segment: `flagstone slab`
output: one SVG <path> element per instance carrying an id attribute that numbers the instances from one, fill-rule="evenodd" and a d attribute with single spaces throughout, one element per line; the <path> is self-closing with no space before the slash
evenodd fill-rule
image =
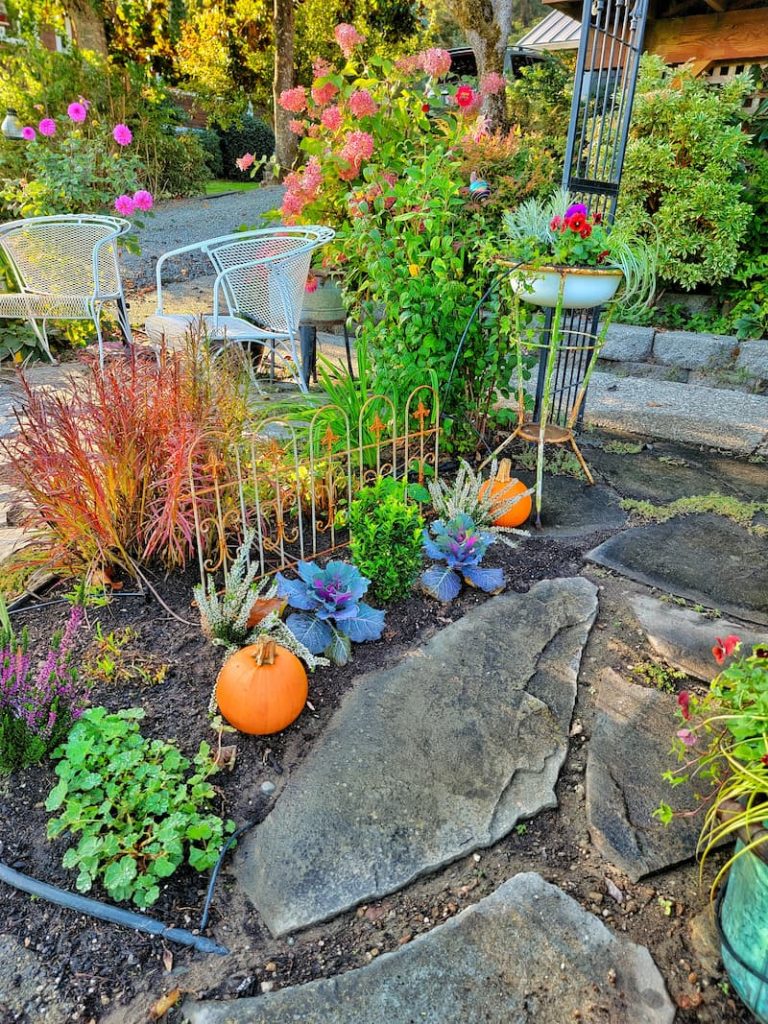
<path id="1" fill-rule="evenodd" d="M 557 805 L 554 787 L 565 758 L 581 654 L 597 611 L 597 588 L 583 577 L 542 581 L 526 593 L 496 597 L 444 629 L 389 668 L 359 678 L 305 762 L 293 773 L 270 815 L 243 842 L 232 864 L 236 876 L 274 935 L 281 935 L 336 916 L 361 902 L 376 899 L 397 890 L 418 877 L 505 836 L 519 820 Z"/>
<path id="2" fill-rule="evenodd" d="M 667 522 L 632 528 L 614 536 L 587 554 L 587 559 L 637 581 L 753 623 L 768 624 L 768 537 L 755 534 L 724 517 L 700 514 L 671 519 Z"/>
<path id="3" fill-rule="evenodd" d="M 597 697 L 597 715 L 588 748 L 586 779 L 586 807 L 591 840 L 606 860 L 622 869 L 635 882 L 647 875 L 694 857 L 701 821 L 688 817 L 676 818 L 667 826 L 653 818 L 653 812 L 662 801 L 679 810 L 695 807 L 695 796 L 688 783 L 674 788 L 663 782 L 662 773 L 676 766 L 671 750 L 674 734 L 679 725 L 675 712 L 677 704 L 675 696 L 628 682 L 612 669 L 605 669 L 601 677 Z"/>
<path id="4" fill-rule="evenodd" d="M 568 475 L 547 475 L 544 480 L 541 521 L 542 529 L 536 531 L 536 536 L 544 535 L 565 538 L 583 536 L 602 530 L 619 530 L 625 526 L 628 517 L 621 507 L 619 495 L 610 488 L 600 485 L 589 485 L 583 477 L 576 478 Z M 516 471 L 515 475 L 529 487 L 535 485 L 535 474 L 525 471 Z"/>
<path id="5" fill-rule="evenodd" d="M 709 682 L 719 669 L 711 653 L 716 638 L 735 634 L 741 638 L 744 650 L 749 652 L 755 644 L 768 641 L 768 626 L 762 630 L 747 627 L 732 620 L 720 618 L 713 619 L 691 609 L 678 607 L 644 594 L 630 596 L 630 607 L 654 650 L 670 664 L 692 677 Z"/>
<path id="6" fill-rule="evenodd" d="M 569 1021 L 614 1021 L 623 1024 L 672 1024 L 675 1012 L 660 974 L 647 949 L 613 933 L 600 921 L 559 889 L 532 872 L 517 875 L 474 906 L 393 953 L 383 955 L 367 966 L 338 976 L 254 998 L 223 1002 L 186 1002 L 182 1012 L 190 1024 L 396 1024 L 564 1024 Z"/>

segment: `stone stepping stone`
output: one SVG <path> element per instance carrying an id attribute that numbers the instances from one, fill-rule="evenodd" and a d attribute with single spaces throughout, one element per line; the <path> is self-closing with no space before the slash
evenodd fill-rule
<path id="1" fill-rule="evenodd" d="M 621 507 L 619 496 L 609 488 L 598 484 L 591 486 L 581 477 L 547 475 L 544 480 L 542 510 L 542 529 L 535 532 L 536 537 L 541 535 L 566 538 L 584 536 L 599 530 L 620 530 L 626 525 L 627 515 Z M 525 471 L 519 472 L 515 471 L 515 475 L 525 482 L 527 487 L 535 484 L 535 474 Z"/>
<path id="2" fill-rule="evenodd" d="M 742 650 L 748 653 L 755 644 L 768 641 L 768 628 L 756 631 L 734 621 L 721 618 L 711 619 L 691 609 L 677 607 L 647 595 L 633 595 L 629 601 L 632 611 L 654 650 L 670 664 L 696 679 L 709 682 L 719 670 L 712 654 L 712 649 L 716 638 L 736 634 L 741 638 L 743 646 Z"/>
<path id="3" fill-rule="evenodd" d="M 358 1024 L 446 1024 L 535 1022 L 539 1024 L 564 1024 L 569 1021 L 614 1021 L 623 1024 L 672 1024 L 675 1013 L 662 978 L 647 949 L 612 933 L 602 922 L 559 889 L 532 872 L 517 875 L 479 903 L 393 953 L 383 955 L 368 966 L 337 976 L 255 998 L 223 1002 L 187 1002 L 182 1010 L 190 1024 Z"/>
<path id="4" fill-rule="evenodd" d="M 663 781 L 662 773 L 674 767 L 676 762 L 670 751 L 676 726 L 676 697 L 626 681 L 612 669 L 605 669 L 601 677 L 597 699 L 597 715 L 588 748 L 586 776 L 586 805 L 589 829 L 593 843 L 605 859 L 622 869 L 635 882 L 647 875 L 694 857 L 701 824 L 700 818 L 675 818 L 670 825 L 663 825 L 651 816 L 662 800 L 676 810 L 695 807 L 694 791 L 686 784 L 674 788 Z"/>
<path id="5" fill-rule="evenodd" d="M 616 535 L 588 553 L 587 559 L 637 581 L 706 606 L 761 625 L 768 624 L 768 538 L 754 534 L 726 518 L 713 515 L 691 515 L 656 524 L 632 528 Z"/>
<path id="6" fill-rule="evenodd" d="M 232 864 L 240 883 L 276 937 L 333 917 L 364 901 L 374 900 L 399 889 L 416 878 L 505 836 L 520 819 L 557 805 L 554 787 L 565 759 L 581 654 L 597 611 L 596 587 L 584 577 L 541 581 L 526 594 L 495 597 L 434 636 L 395 665 L 359 678 L 307 759 L 290 778 L 271 814 L 244 840 Z"/>

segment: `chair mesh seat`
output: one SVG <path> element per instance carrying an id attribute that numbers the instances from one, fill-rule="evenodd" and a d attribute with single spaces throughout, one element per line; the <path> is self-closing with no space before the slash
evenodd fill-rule
<path id="1" fill-rule="evenodd" d="M 71 319 L 91 319 L 93 314 L 88 299 L 82 296 L 74 295 L 35 295 L 16 293 L 0 293 L 0 316 L 10 318 L 17 317 L 23 319 L 33 317 L 37 319 L 49 318 L 66 320 Z"/>
<path id="2" fill-rule="evenodd" d="M 172 343 L 182 342 L 192 336 L 202 328 L 210 341 L 230 340 L 239 342 L 269 340 L 281 336 L 273 332 L 266 331 L 240 318 L 233 316 L 219 316 L 217 324 L 214 324 L 214 317 L 210 315 L 178 314 L 154 314 L 147 318 L 145 324 L 145 333 L 152 342 L 157 343 L 167 342 Z"/>

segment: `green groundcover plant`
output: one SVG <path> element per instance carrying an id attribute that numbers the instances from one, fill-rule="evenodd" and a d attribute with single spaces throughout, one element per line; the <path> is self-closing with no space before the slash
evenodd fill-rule
<path id="1" fill-rule="evenodd" d="M 216 794 L 209 778 L 217 769 L 208 744 L 203 741 L 191 762 L 173 743 L 143 737 L 138 728 L 145 711 L 135 707 L 111 714 L 101 706 L 86 711 L 54 755 L 59 762 L 55 771 L 59 779 L 44 804 L 48 812 L 60 812 L 48 825 L 49 839 L 68 834 L 78 839 L 66 852 L 62 863 L 66 869 L 77 869 L 76 889 L 87 893 L 98 880 L 114 901 L 130 900 L 139 907 L 148 907 L 158 900 L 162 883 L 184 863 L 198 871 L 208 871 L 216 861 L 225 836 L 234 830 L 234 824 L 209 811 Z"/>

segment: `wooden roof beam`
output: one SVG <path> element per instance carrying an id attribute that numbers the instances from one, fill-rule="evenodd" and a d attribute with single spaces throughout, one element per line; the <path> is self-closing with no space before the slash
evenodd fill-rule
<path id="1" fill-rule="evenodd" d="M 722 14 L 702 15 L 658 20 L 649 24 L 646 36 L 645 48 L 648 52 L 657 53 L 670 63 L 683 63 L 690 60 L 702 62 L 757 59 L 765 56 L 765 41 L 768 37 L 768 7 L 738 11 L 728 11 Z"/>

